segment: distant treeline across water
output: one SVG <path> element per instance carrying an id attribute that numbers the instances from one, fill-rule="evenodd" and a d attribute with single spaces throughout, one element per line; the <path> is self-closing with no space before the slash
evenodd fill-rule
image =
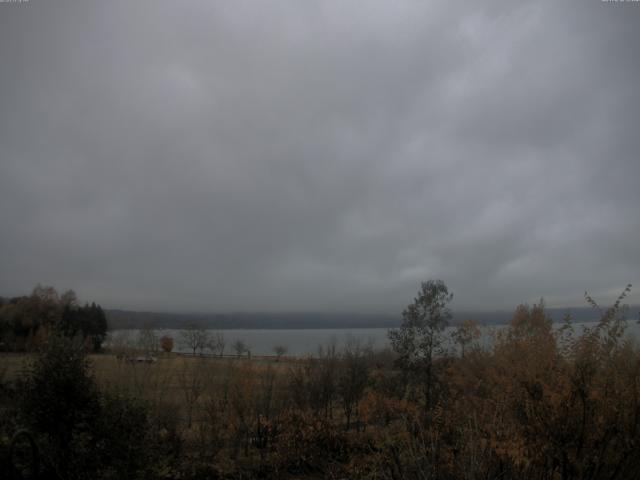
<path id="1" fill-rule="evenodd" d="M 372 328 L 397 328 L 401 323 L 401 314 L 310 313 L 243 313 L 207 314 L 140 312 L 121 310 L 105 310 L 110 329 L 138 329 L 144 327 L 159 329 L 178 329 L 190 326 L 211 329 L 347 329 Z M 471 319 L 482 325 L 496 325 L 508 323 L 514 311 L 479 312 L 454 312 L 453 325 L 467 319 Z M 581 308 L 547 308 L 547 313 L 556 322 L 560 322 L 566 314 L 570 313 L 574 322 L 585 322 L 594 321 L 599 318 L 598 312 L 591 308 L 579 307 Z M 630 308 L 629 318 L 638 319 L 638 308 Z"/>

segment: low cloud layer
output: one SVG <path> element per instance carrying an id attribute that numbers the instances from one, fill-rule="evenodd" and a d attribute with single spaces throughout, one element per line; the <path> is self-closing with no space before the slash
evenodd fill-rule
<path id="1" fill-rule="evenodd" d="M 627 284 L 640 281 L 640 188 L 640 56 L 640 4 L 599 2 L 477 2 L 305 2 L 33 1 L 0 4 L 0 295 L 28 292 L 38 282 L 76 290 L 80 297 L 113 308 L 203 311 L 312 311 L 397 312 L 413 298 L 421 280 L 443 278 L 455 293 L 455 308 L 505 309 L 544 296 L 551 305 L 581 305 L 584 289 L 607 303 Z"/>

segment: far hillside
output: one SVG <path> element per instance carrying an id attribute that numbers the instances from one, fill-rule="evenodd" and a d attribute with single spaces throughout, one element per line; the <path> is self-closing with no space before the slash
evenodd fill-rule
<path id="1" fill-rule="evenodd" d="M 387 328 L 397 328 L 401 322 L 401 315 L 381 314 L 328 313 L 222 313 L 202 314 L 145 312 L 112 309 L 105 310 L 110 330 L 137 329 L 143 327 L 171 329 L 179 329 L 188 326 L 216 329 L 294 329 Z M 458 324 L 469 318 L 482 325 L 507 324 L 513 315 L 513 311 L 469 311 L 454 313 L 452 323 Z M 593 308 L 584 307 L 576 308 L 548 308 L 547 312 L 554 322 L 561 322 L 569 312 L 574 322 L 584 322 L 595 321 L 599 318 Z M 629 317 L 632 321 L 638 317 L 638 307 L 629 308 Z"/>

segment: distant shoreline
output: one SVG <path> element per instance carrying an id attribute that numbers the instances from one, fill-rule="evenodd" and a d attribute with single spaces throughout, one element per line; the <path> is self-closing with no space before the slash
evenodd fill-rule
<path id="1" fill-rule="evenodd" d="M 321 313 L 240 313 L 218 314 L 190 314 L 151 312 L 141 312 L 121 310 L 105 310 L 110 330 L 134 330 L 142 328 L 167 329 L 182 329 L 188 327 L 223 330 L 293 330 L 338 329 L 397 328 L 401 323 L 401 315 L 377 314 Z M 481 325 L 505 325 L 511 318 L 514 311 L 482 312 L 454 312 L 451 325 L 455 325 L 466 319 L 472 319 Z M 555 323 L 562 322 L 566 314 L 571 313 L 573 323 L 584 323 L 598 320 L 600 314 L 592 308 L 582 307 L 578 308 L 550 308 L 546 311 Z M 636 321 L 638 316 L 638 306 L 630 306 L 627 316 L 628 322 Z"/>

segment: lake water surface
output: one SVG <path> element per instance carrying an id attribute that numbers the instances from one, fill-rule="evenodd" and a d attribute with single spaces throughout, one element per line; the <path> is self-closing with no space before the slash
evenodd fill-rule
<path id="1" fill-rule="evenodd" d="M 376 350 L 389 347 L 388 334 L 389 328 L 359 328 L 357 329 L 239 329 L 209 330 L 211 334 L 219 333 L 223 335 L 226 343 L 225 354 L 234 354 L 232 344 L 238 341 L 244 342 L 248 347 L 252 355 L 273 355 L 275 345 L 281 345 L 287 347 L 287 354 L 296 356 L 313 355 L 317 353 L 319 346 L 326 346 L 334 344 L 340 349 L 349 341 L 357 341 L 364 345 L 370 345 Z M 158 338 L 164 335 L 174 338 L 174 352 L 189 352 L 190 350 L 182 341 L 181 330 L 169 329 L 160 329 L 153 331 Z M 139 335 L 139 330 L 116 330 L 110 333 L 115 338 L 126 339 L 127 343 L 134 345 Z M 503 325 L 481 327 L 483 335 L 480 342 L 485 346 L 490 344 L 493 332 L 503 328 Z M 634 321 L 628 321 L 628 333 L 640 338 L 640 326 Z M 584 327 L 593 326 L 596 322 L 574 323 L 575 333 L 580 333 Z M 450 326 L 443 334 L 448 337 L 453 330 Z M 554 328 L 560 328 L 563 324 L 555 323 Z"/>

